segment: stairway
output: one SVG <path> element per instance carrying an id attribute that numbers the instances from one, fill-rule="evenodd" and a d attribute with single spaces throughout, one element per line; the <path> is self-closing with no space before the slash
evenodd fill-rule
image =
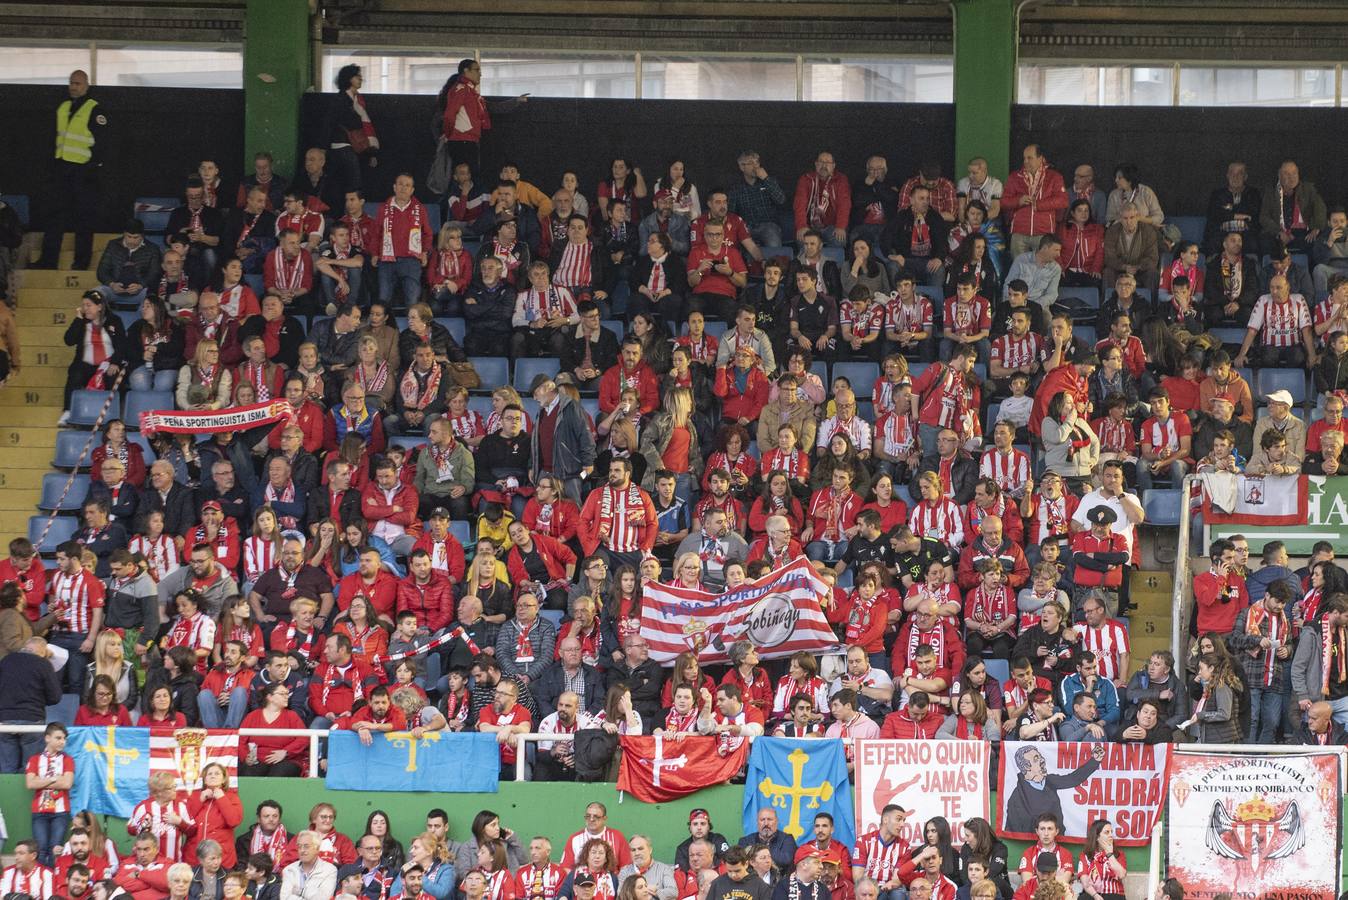
<path id="1" fill-rule="evenodd" d="M 1130 599 L 1136 608 L 1129 613 L 1130 667 L 1129 675 L 1144 668 L 1151 652 L 1171 649 L 1173 594 L 1173 572 L 1169 570 L 1135 570 L 1130 575 Z"/>
<path id="2" fill-rule="evenodd" d="M 57 431 L 56 423 L 62 412 L 62 391 L 72 350 L 63 344 L 63 334 L 79 303 L 80 293 L 97 285 L 93 271 L 70 270 L 73 236 L 66 234 L 58 271 L 20 269 L 17 316 L 24 367 L 0 391 L 0 474 L 0 534 L 8 538 L 28 534 L 28 518 L 36 514 L 43 476 L 50 473 Z M 114 235 L 95 235 L 96 254 Z M 28 235 L 27 248 L 33 252 L 42 235 Z"/>

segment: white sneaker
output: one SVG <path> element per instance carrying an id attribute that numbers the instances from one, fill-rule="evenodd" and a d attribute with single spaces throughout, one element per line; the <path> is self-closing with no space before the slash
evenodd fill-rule
<path id="1" fill-rule="evenodd" d="M 67 410 L 60 416 L 57 423 L 57 427 L 64 427 L 68 425 L 71 416 L 70 411 Z"/>
<path id="2" fill-rule="evenodd" d="M 337 312 L 337 307 L 335 303 L 328 303 L 325 309 L 326 316 L 335 316 Z"/>

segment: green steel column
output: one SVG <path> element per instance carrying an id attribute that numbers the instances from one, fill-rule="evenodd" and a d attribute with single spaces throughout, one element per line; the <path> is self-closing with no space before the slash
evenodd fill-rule
<path id="1" fill-rule="evenodd" d="M 1016 0 L 953 0 L 954 22 L 955 177 L 962 177 L 968 159 L 978 156 L 986 157 L 992 174 L 1003 180 L 1010 169 L 1011 107 L 1013 102 L 1018 44 Z"/>
<path id="2" fill-rule="evenodd" d="M 309 13 L 309 0 L 247 0 L 244 45 L 245 148 L 244 172 L 251 173 L 253 154 L 268 150 L 275 158 L 274 169 L 288 178 L 297 168 L 300 104 L 302 95 L 312 84 Z"/>

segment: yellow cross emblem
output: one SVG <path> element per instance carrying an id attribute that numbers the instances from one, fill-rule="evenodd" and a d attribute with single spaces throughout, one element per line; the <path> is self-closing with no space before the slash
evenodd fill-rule
<path id="1" fill-rule="evenodd" d="M 116 726 L 107 726 L 107 744 L 101 745 L 92 739 L 87 739 L 84 748 L 86 752 L 98 753 L 106 759 L 106 771 L 105 790 L 110 794 L 116 794 L 115 773 L 117 762 L 129 762 L 139 757 L 139 751 L 133 748 L 120 748 L 116 746 L 115 735 Z"/>
<path id="2" fill-rule="evenodd" d="M 385 736 L 392 746 L 399 749 L 406 748 L 408 752 L 408 760 L 405 771 L 410 772 L 417 772 L 417 757 L 418 745 L 424 745 L 431 741 L 439 741 L 441 737 L 440 733 L 436 731 L 425 732 L 418 738 L 413 732 L 406 731 L 402 732 L 388 732 Z"/>
<path id="3" fill-rule="evenodd" d="M 806 799 L 810 801 L 808 809 L 817 809 L 821 802 L 830 800 L 834 792 L 832 782 L 825 781 L 813 787 L 806 787 L 803 783 L 803 770 L 810 756 L 803 750 L 797 747 L 787 757 L 792 767 L 792 785 L 779 785 L 766 776 L 758 785 L 759 792 L 770 800 L 772 806 L 785 809 L 789 806 L 788 822 L 782 830 L 798 841 L 805 832 L 801 822 L 801 802 Z"/>

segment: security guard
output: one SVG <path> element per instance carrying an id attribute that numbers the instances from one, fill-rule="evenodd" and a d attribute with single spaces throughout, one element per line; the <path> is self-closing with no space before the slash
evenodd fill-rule
<path id="1" fill-rule="evenodd" d="M 102 163 L 103 133 L 107 125 L 107 119 L 97 101 L 88 96 L 89 78 L 84 70 L 75 70 L 69 77 L 69 98 L 58 106 L 56 116 L 54 185 L 51 192 L 41 257 L 35 268 L 57 268 L 63 232 L 70 230 L 75 232 L 74 268 L 78 270 L 90 268 L 93 232 L 98 206 L 98 173 Z"/>

